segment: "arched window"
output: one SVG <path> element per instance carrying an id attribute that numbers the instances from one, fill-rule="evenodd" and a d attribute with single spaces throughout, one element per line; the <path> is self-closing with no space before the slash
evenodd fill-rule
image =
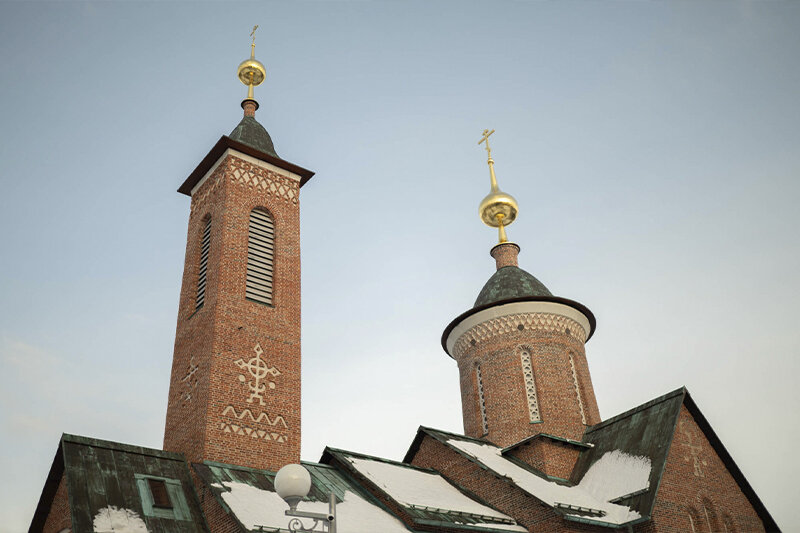
<path id="1" fill-rule="evenodd" d="M 712 502 L 707 498 L 703 498 L 702 501 L 704 516 L 709 531 L 713 533 L 721 532 L 722 530 L 719 523 L 715 508 Z"/>
<path id="2" fill-rule="evenodd" d="M 211 222 L 210 217 L 206 217 L 201 238 L 200 263 L 199 261 L 198 280 L 196 298 L 196 310 L 203 306 L 205 298 L 207 282 L 207 270 L 210 244 Z"/>
<path id="3" fill-rule="evenodd" d="M 527 347 L 521 347 L 519 350 L 528 406 L 530 421 L 532 423 L 541 421 L 541 417 L 539 407 L 535 382 L 535 378 L 530 351 Z"/>
<path id="4" fill-rule="evenodd" d="M 705 522 L 698 511 L 694 507 L 690 507 L 688 510 L 690 527 L 690 533 L 705 533 L 709 530 L 705 527 Z"/>
<path id="5" fill-rule="evenodd" d="M 268 212 L 261 208 L 251 210 L 249 222 L 247 271 L 246 280 L 246 298 L 263 304 L 272 305 L 273 299 L 274 238 L 274 223 Z"/>

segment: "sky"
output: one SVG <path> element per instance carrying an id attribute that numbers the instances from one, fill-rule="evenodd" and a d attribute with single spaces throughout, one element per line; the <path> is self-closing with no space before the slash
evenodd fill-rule
<path id="1" fill-rule="evenodd" d="M 420 425 L 462 432 L 457 367 L 440 346 L 440 334 L 451 320 L 468 309 L 495 267 L 489 253 L 497 232 L 479 222 L 477 205 L 490 189 L 485 151 L 477 143 L 484 128 L 496 129 L 491 147 L 500 186 L 518 200 L 521 212 L 507 233 L 521 247 L 520 264 L 557 295 L 584 303 L 598 319 L 586 352 L 602 417 L 607 418 L 684 385 L 781 528 L 800 532 L 794 443 L 800 438 L 798 413 L 800 260 L 800 2 L 293 1 L 292 2 L 0 2 L 0 398 L 0 468 L 8 481 L 0 486 L 0 533 L 26 531 L 63 432 L 159 448 L 162 440 L 190 200 L 175 191 L 216 142 L 239 122 L 246 89 L 236 78 L 236 66 L 250 55 L 250 29 L 258 23 L 256 56 L 267 67 L 267 80 L 256 91 L 258 120 L 269 130 L 279 156 L 317 173 L 301 190 L 303 460 L 318 460 L 326 445 L 400 460 Z"/>

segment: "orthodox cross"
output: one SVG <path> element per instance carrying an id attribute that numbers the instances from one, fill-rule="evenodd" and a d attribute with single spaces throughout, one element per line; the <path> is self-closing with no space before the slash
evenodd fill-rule
<path id="1" fill-rule="evenodd" d="M 250 34 L 250 35 L 252 38 L 252 43 L 254 46 L 255 38 L 255 33 L 257 29 L 260 26 L 256 25 L 255 25 L 252 30 Z"/>
<path id="2" fill-rule="evenodd" d="M 489 136 L 495 132 L 495 130 L 494 129 L 490 131 L 486 128 L 483 132 L 482 137 L 478 144 L 486 143 L 486 148 L 489 159 L 491 159 L 491 152 L 489 142 Z"/>

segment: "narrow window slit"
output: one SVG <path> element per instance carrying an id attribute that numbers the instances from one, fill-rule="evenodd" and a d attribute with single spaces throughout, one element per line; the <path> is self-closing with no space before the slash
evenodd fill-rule
<path id="1" fill-rule="evenodd" d="M 481 419 L 483 435 L 488 434 L 488 422 L 487 418 L 483 385 L 480 365 L 478 364 L 476 367 L 476 376 L 479 400 L 479 404 Z"/>
<path id="2" fill-rule="evenodd" d="M 197 289 L 196 300 L 196 310 L 203 306 L 205 298 L 207 282 L 207 273 L 210 244 L 211 220 L 209 217 L 205 222 L 201 242 L 201 247 Z"/>

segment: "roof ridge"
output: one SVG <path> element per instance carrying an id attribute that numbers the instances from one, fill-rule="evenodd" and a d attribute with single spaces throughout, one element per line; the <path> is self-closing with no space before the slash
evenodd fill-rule
<path id="1" fill-rule="evenodd" d="M 584 434 L 584 440 L 587 434 L 629 417 L 636 413 L 673 398 L 680 395 L 689 393 L 684 385 L 681 387 L 637 406 L 587 428 Z"/>
<path id="2" fill-rule="evenodd" d="M 568 485 L 573 483 L 568 480 L 559 478 L 555 478 L 548 475 L 525 462 L 513 456 L 507 455 L 503 455 L 501 447 L 489 441 L 445 432 L 440 432 L 448 435 L 479 444 L 492 446 L 496 448 L 500 451 L 499 457 L 514 464 L 540 478 L 560 484 L 565 481 Z M 470 454 L 449 443 L 446 439 L 439 438 L 435 435 L 430 435 L 434 438 L 457 453 L 465 457 L 476 464 L 483 469 L 493 471 L 491 467 L 485 464 L 481 459 Z"/>
<path id="3" fill-rule="evenodd" d="M 525 438 L 519 441 L 501 449 L 501 455 L 505 455 L 509 452 L 517 448 L 530 443 L 541 438 L 546 438 L 567 444 L 576 446 L 582 448 L 592 448 L 592 444 L 542 432 Z"/>
<path id="4" fill-rule="evenodd" d="M 418 470 L 423 472 L 441 474 L 433 468 L 422 467 L 408 463 L 384 458 L 358 452 L 328 447 L 326 447 L 323 455 L 326 453 L 330 453 L 334 455 L 347 455 L 365 459 L 372 460 L 396 466 Z"/>
<path id="5" fill-rule="evenodd" d="M 425 426 L 419 426 L 418 431 L 430 432 L 434 432 L 462 439 L 481 443 L 486 444 L 490 444 L 499 447 L 494 443 L 486 439 L 467 436 L 467 435 L 460 434 Z"/>
<path id="6" fill-rule="evenodd" d="M 62 442 L 69 442 L 99 448 L 103 448 L 122 451 L 141 455 L 152 456 L 167 459 L 187 462 L 184 454 L 177 452 L 173 452 L 152 448 L 145 447 L 113 441 L 63 433 L 61 438 Z"/>
<path id="7" fill-rule="evenodd" d="M 689 393 L 687 389 L 683 402 L 692 418 L 710 444 L 730 475 L 732 476 L 742 492 L 750 502 L 765 527 L 767 531 L 781 531 L 777 524 L 731 455 L 720 438 L 714 430 L 707 419 Z"/>

